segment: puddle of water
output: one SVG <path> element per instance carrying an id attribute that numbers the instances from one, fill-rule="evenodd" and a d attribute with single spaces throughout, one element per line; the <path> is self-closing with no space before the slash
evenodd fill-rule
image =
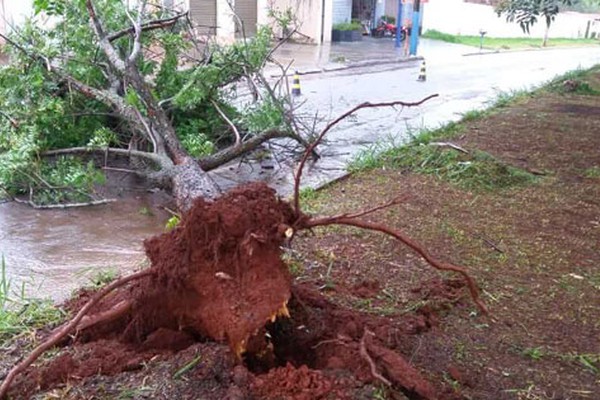
<path id="1" fill-rule="evenodd" d="M 57 301 L 67 298 L 74 289 L 86 284 L 101 271 L 110 269 L 125 273 L 131 270 L 145 259 L 142 244 L 143 239 L 163 231 L 166 218 L 164 214 L 152 215 L 142 212 L 143 208 L 151 209 L 145 199 L 130 198 L 102 206 L 62 210 L 35 210 L 23 205 L 12 203 L 0 204 L 0 254 L 4 254 L 7 270 L 7 276 L 11 282 L 11 291 L 19 296 L 23 287 L 27 297 L 49 297 Z"/>

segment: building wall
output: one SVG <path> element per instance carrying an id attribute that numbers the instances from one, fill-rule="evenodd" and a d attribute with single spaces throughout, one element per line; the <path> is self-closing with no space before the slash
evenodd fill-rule
<path id="1" fill-rule="evenodd" d="M 492 6 L 467 2 L 463 0 L 430 0 L 424 7 L 423 30 L 434 29 L 445 33 L 465 35 L 479 35 L 480 30 L 486 31 L 488 36 L 499 37 L 528 37 L 543 38 L 545 29 L 545 22 L 539 20 L 530 30 L 530 34 L 524 33 L 517 23 L 507 23 L 504 17 L 498 17 Z M 549 30 L 549 37 L 576 38 L 584 37 L 588 22 L 600 18 L 598 14 L 586 14 L 571 12 L 565 12 L 557 15 Z"/>
<path id="2" fill-rule="evenodd" d="M 333 24 L 342 23 L 351 21 L 352 9 L 352 0 L 333 0 L 332 2 L 333 6 L 332 21 Z"/>
<path id="3" fill-rule="evenodd" d="M 327 42 L 331 39 L 332 11 L 336 4 L 330 0 L 278 0 L 269 5 L 273 10 L 282 12 L 290 7 L 297 20 L 297 29 L 302 37 L 313 43 Z M 277 29 L 273 19 L 267 17 L 266 19 L 259 18 L 259 24 L 265 24 L 271 26 Z M 347 21 L 350 21 L 351 1 L 348 10 L 348 17 Z"/>

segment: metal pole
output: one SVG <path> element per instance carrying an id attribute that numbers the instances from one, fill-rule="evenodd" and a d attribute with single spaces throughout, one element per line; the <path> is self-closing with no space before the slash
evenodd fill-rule
<path id="1" fill-rule="evenodd" d="M 404 0 L 397 0 L 398 2 L 398 7 L 396 23 L 396 31 L 395 44 L 395 48 L 400 48 L 401 46 L 402 21 L 402 1 Z"/>
<path id="2" fill-rule="evenodd" d="M 412 24 L 410 38 L 410 48 L 409 55 L 416 55 L 417 52 L 418 42 L 420 19 L 420 0 L 414 0 L 413 7 Z"/>

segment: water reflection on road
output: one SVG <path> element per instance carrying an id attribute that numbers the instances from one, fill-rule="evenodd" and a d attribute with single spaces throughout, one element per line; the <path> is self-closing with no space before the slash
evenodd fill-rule
<path id="1" fill-rule="evenodd" d="M 14 203 L 0 204 L 0 251 L 5 257 L 8 276 L 11 280 L 12 291 L 19 292 L 24 284 L 26 295 L 34 297 L 51 297 L 56 300 L 64 299 L 75 289 L 83 284 L 89 284 L 91 279 L 100 271 L 112 268 L 124 272 L 132 269 L 144 259 L 142 239 L 160 232 L 164 229 L 165 215 L 148 215 L 145 200 L 133 198 L 102 206 L 63 210 L 34 210 L 27 206 Z"/>

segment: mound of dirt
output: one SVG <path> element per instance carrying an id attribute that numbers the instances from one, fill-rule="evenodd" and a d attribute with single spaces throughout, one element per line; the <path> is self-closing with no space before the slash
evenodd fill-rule
<path id="1" fill-rule="evenodd" d="M 397 352 L 399 335 L 421 332 L 432 326 L 429 313 L 418 321 L 411 317 L 392 324 L 391 320 L 338 307 L 329 302 L 311 287 L 299 285 L 292 288 L 290 275 L 282 259 L 282 248 L 291 227 L 298 218 L 288 203 L 280 200 L 272 189 L 263 184 L 250 184 L 234 190 L 214 201 L 197 200 L 176 229 L 145 241 L 145 248 L 151 263 L 151 273 L 134 284 L 110 293 L 80 325 L 74 344 L 53 361 L 22 376 L 13 393 L 28 394 L 39 388 L 46 389 L 65 382 L 98 374 L 112 374 L 139 369 L 157 354 L 171 354 L 187 348 L 199 340 L 210 339 L 228 344 L 232 354 L 232 361 L 248 369 L 247 385 L 238 385 L 235 372 L 225 385 L 230 385 L 233 398 L 255 397 L 296 399 L 353 398 L 353 387 L 369 384 L 395 385 L 412 399 L 436 399 L 436 389 Z M 71 300 L 68 305 L 74 311 L 94 294 L 81 292 L 80 300 Z M 366 289 L 364 296 L 378 290 L 378 283 L 369 283 L 355 289 Z M 461 285 L 442 283 L 432 287 L 460 289 Z M 425 295 L 436 297 L 443 291 L 430 290 Z"/>

